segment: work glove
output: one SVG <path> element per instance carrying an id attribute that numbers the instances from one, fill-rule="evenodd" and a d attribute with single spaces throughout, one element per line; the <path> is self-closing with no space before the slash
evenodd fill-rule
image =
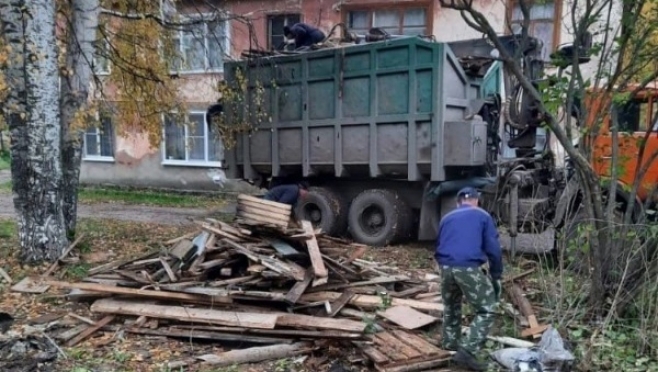
<path id="1" fill-rule="evenodd" d="M 492 279 L 492 284 L 494 291 L 495 298 L 496 302 L 499 302 L 500 300 L 500 296 L 502 288 L 501 280 L 499 279 Z"/>

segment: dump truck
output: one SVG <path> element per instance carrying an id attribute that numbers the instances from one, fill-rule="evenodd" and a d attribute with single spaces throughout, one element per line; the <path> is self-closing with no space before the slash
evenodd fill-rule
<path id="1" fill-rule="evenodd" d="M 227 135 L 232 138 L 225 151 L 224 168 L 228 178 L 246 180 L 263 187 L 284 183 L 306 181 L 311 187 L 308 196 L 294 207 L 297 217 L 307 219 L 327 234 L 337 236 L 348 234 L 357 242 L 374 246 L 383 246 L 408 239 L 431 240 L 436 238 L 440 218 L 456 206 L 455 193 L 465 185 L 482 189 L 485 209 L 490 210 L 501 224 L 510 224 L 511 233 L 523 232 L 538 233 L 536 221 L 556 212 L 566 181 L 563 171 L 552 169 L 552 161 L 542 156 L 545 139 L 533 117 L 532 104 L 517 88 L 506 95 L 505 76 L 492 44 L 485 38 L 447 43 L 416 37 L 400 37 L 287 55 L 263 56 L 225 63 L 225 86 L 233 95 L 226 94 L 220 102 L 208 109 L 207 118 L 225 134 L 232 126 L 242 128 Z M 533 69 L 542 44 L 532 38 L 530 43 L 525 43 L 522 55 Z M 516 53 L 520 44 L 515 35 L 501 37 L 504 47 Z M 507 102 L 514 95 L 519 101 Z"/>

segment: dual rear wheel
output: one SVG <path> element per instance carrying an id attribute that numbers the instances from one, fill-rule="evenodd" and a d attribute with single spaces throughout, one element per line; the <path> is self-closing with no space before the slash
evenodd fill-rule
<path id="1" fill-rule="evenodd" d="M 341 195 L 329 188 L 318 187 L 310 189 L 306 198 L 297 205 L 295 213 L 300 218 L 307 219 L 327 234 L 333 236 L 340 236 L 348 232 L 356 242 L 373 246 L 384 246 L 408 239 L 412 232 L 412 211 L 404 200 L 396 193 L 390 190 L 382 189 L 372 189 L 361 192 L 350 202 L 346 201 Z"/>

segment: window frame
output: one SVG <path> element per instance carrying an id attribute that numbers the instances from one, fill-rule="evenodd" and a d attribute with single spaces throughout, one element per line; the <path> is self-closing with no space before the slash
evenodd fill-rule
<path id="1" fill-rule="evenodd" d="M 559 46 L 561 37 L 562 18 L 563 0 L 551 0 L 554 4 L 553 26 L 552 43 L 552 50 L 548 51 L 548 56 L 556 51 Z M 508 0 L 508 5 L 506 15 L 506 34 L 511 35 L 512 33 L 512 25 L 520 22 L 513 22 L 512 19 L 515 7 L 519 4 L 519 0 Z M 530 19 L 530 28 L 535 23 L 548 23 L 548 19 L 540 19 L 534 20 Z M 529 3 L 533 3 L 537 0 L 524 0 Z"/>
<path id="2" fill-rule="evenodd" d="M 268 50 L 272 50 L 276 47 L 272 43 L 272 24 L 271 22 L 273 18 L 282 16 L 286 17 L 287 22 L 287 17 L 292 16 L 297 16 L 299 20 L 298 22 L 304 22 L 304 18 L 302 12 L 287 11 L 282 12 L 277 12 L 267 13 L 265 19 L 265 23 L 267 43 Z"/>
<path id="3" fill-rule="evenodd" d="M 344 24 L 349 28 L 349 16 L 350 12 L 369 12 L 368 30 L 372 28 L 373 16 L 373 12 L 385 10 L 395 10 L 401 15 L 405 10 L 421 8 L 425 10 L 425 35 L 433 35 L 434 7 L 434 2 L 421 0 L 422 1 L 413 1 L 402 3 L 375 3 L 353 4 L 346 4 L 342 5 L 342 13 L 341 17 Z M 404 17 L 402 16 L 399 21 L 398 30 L 402 31 L 404 24 Z"/>
<path id="4" fill-rule="evenodd" d="M 87 128 L 84 132 L 83 137 L 82 155 L 81 157 L 83 161 L 94 162 L 115 162 L 116 143 L 115 138 L 116 138 L 114 128 L 114 118 L 109 114 L 110 125 L 112 129 L 111 137 L 112 156 L 96 155 L 88 155 L 87 150 L 87 137 L 95 135 L 98 149 L 98 153 L 101 154 L 101 143 L 102 139 L 106 134 L 101 133 L 102 122 L 101 121 L 101 115 L 97 112 L 95 115 L 96 120 L 98 120 L 99 126 L 91 128 Z M 89 133 L 88 130 L 90 129 L 94 129 L 95 133 Z"/>
<path id="5" fill-rule="evenodd" d="M 189 117 L 192 115 L 202 115 L 204 126 L 204 150 L 205 160 L 189 160 L 189 156 L 188 135 L 189 128 L 188 124 L 184 124 L 184 138 L 183 138 L 185 145 L 185 160 L 171 159 L 167 159 L 166 146 L 167 142 L 166 133 L 166 114 L 161 114 L 162 124 L 162 138 L 161 149 L 162 159 L 161 164 L 165 166 L 203 167 L 211 168 L 223 166 L 221 160 L 214 161 L 207 160 L 209 157 L 209 143 L 210 139 L 209 123 L 207 122 L 206 113 L 201 110 L 190 110 L 185 113 L 189 122 Z M 177 114 L 173 112 L 169 114 Z"/>
<path id="6" fill-rule="evenodd" d="M 224 23 L 224 34 L 223 39 L 225 46 L 223 53 L 224 57 L 221 68 L 211 68 L 210 65 L 208 55 L 208 24 L 211 21 L 203 22 L 204 28 L 204 32 L 202 36 L 204 41 L 204 67 L 201 69 L 185 69 L 185 59 L 183 37 L 185 32 L 183 29 L 175 31 L 173 38 L 178 40 L 174 46 L 177 50 L 181 59 L 181 68 L 172 67 L 171 74 L 176 75 L 196 74 L 217 73 L 224 73 L 224 59 L 231 55 L 231 21 L 229 20 L 217 21 Z M 195 21 L 197 20 L 210 18 L 214 15 L 209 13 L 193 14 L 181 14 L 182 21 Z"/>

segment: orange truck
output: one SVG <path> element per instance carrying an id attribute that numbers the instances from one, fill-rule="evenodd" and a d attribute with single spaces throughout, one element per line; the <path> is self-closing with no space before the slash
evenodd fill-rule
<path id="1" fill-rule="evenodd" d="M 639 206 L 644 205 L 649 197 L 653 199 L 649 204 L 655 203 L 658 199 L 653 191 L 658 184 L 658 123 L 655 119 L 658 112 L 658 81 L 640 90 L 624 103 L 618 113 L 617 137 L 618 149 L 615 168 L 618 185 L 617 199 L 624 204 L 628 202 L 629 192 L 634 184 L 637 176 L 641 176 L 637 191 L 636 202 Z M 601 112 L 609 107 L 609 95 L 590 95 L 588 102 L 590 112 L 589 125 L 596 119 L 602 119 L 599 133 L 592 136 L 591 142 L 592 154 L 592 164 L 595 171 L 601 178 L 606 179 L 612 177 L 613 141 L 613 133 L 611 129 L 612 120 L 610 115 L 604 114 L 602 118 L 595 117 Z M 637 87 L 631 86 L 627 90 L 635 91 Z M 641 152 L 643 158 L 638 162 Z"/>

